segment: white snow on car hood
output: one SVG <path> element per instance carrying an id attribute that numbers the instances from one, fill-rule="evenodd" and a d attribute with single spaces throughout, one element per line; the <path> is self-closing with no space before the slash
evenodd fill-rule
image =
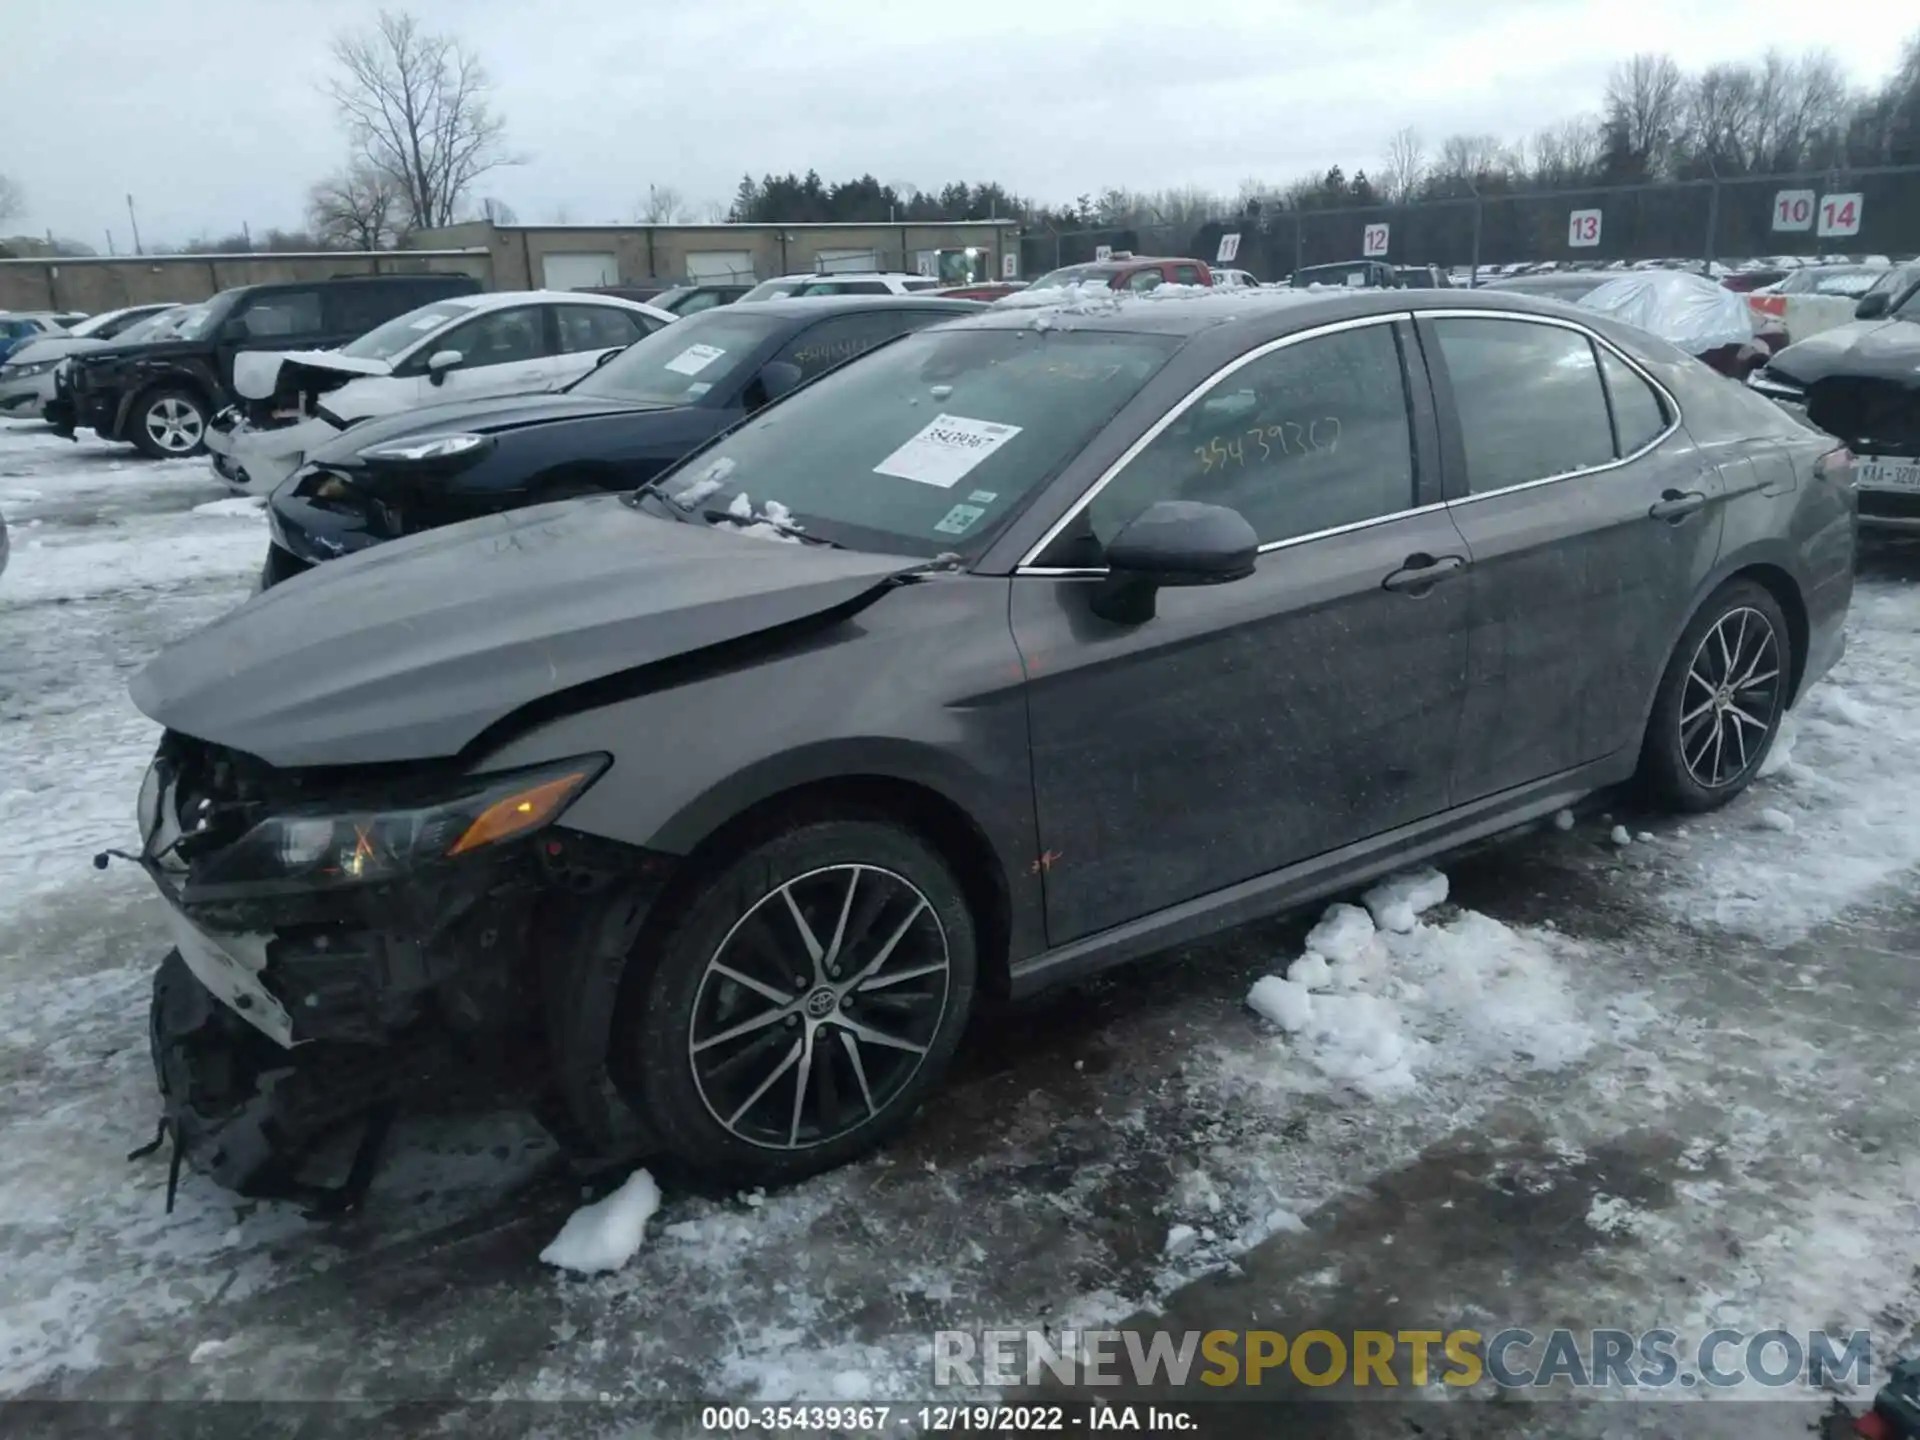
<path id="1" fill-rule="evenodd" d="M 292 352 L 244 352 L 235 357 L 233 389 L 247 399 L 263 400 L 271 397 L 276 389 L 281 369 L 287 363 L 361 376 L 388 376 L 392 374 L 391 362 L 354 357 L 335 351 L 308 350 Z"/>

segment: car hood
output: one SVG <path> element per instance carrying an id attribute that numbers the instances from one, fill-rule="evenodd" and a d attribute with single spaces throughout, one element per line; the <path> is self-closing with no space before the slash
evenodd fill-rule
<path id="1" fill-rule="evenodd" d="M 473 399 L 422 407 L 358 423 L 339 438 L 314 449 L 307 458 L 318 463 L 349 463 L 362 450 L 374 444 L 413 435 L 433 433 L 468 433 L 491 434 L 544 423 L 665 408 L 565 393 L 538 392 L 515 396 Z"/>
<path id="2" fill-rule="evenodd" d="M 352 765 L 451 758 L 497 722 L 543 697 L 831 611 L 877 594 L 892 577 L 924 566 L 919 559 L 778 542 L 652 517 L 616 496 L 604 496 L 535 507 L 432 531 L 337 560 L 268 591 L 160 654 L 132 681 L 131 696 L 141 712 L 170 729 L 245 752 L 281 767 Z"/>
<path id="3" fill-rule="evenodd" d="M 1920 324 L 1903 320 L 1875 320 L 1846 323 L 1785 347 L 1769 361 L 1769 369 L 1805 386 L 1836 376 L 1893 380 L 1905 385 L 1920 385 Z"/>
<path id="4" fill-rule="evenodd" d="M 282 381 L 283 370 L 290 370 L 304 378 L 317 374 L 322 388 L 343 384 L 352 379 L 367 375 L 388 376 L 393 373 L 392 362 L 348 356 L 336 351 L 307 350 L 242 352 L 234 357 L 232 387 L 237 395 L 249 400 L 267 400 L 273 398 Z"/>
<path id="5" fill-rule="evenodd" d="M 47 362 L 79 351 L 100 348 L 106 343 L 89 337 L 59 336 L 32 340 L 12 350 L 6 358 L 10 364 L 23 365 Z"/>

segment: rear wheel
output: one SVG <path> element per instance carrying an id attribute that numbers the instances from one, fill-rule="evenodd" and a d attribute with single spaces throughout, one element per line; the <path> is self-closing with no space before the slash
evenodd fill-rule
<path id="1" fill-rule="evenodd" d="M 1721 806 L 1747 788 L 1768 752 L 1785 711 L 1793 662 L 1791 634 L 1778 603 L 1761 584 L 1742 580 L 1725 585 L 1704 603 L 1673 653 L 1657 695 L 1643 745 L 1642 775 L 1656 798 L 1680 810 L 1703 811 Z"/>
<path id="2" fill-rule="evenodd" d="M 977 966 L 975 929 L 958 882 L 944 861 L 913 833 L 879 820 L 836 820 L 800 824 L 750 849 L 698 886 L 652 960 L 630 957 L 614 1027 L 615 1072 L 637 1109 L 655 1122 L 672 1157 L 696 1172 L 731 1183 L 783 1183 L 844 1163 L 879 1144 L 906 1122 L 946 1069 L 972 1007 Z"/>
<path id="3" fill-rule="evenodd" d="M 127 436 L 142 453 L 156 459 L 183 458 L 203 453 L 208 418 L 206 403 L 191 391 L 175 388 L 152 390 L 136 399 L 128 414 Z"/>

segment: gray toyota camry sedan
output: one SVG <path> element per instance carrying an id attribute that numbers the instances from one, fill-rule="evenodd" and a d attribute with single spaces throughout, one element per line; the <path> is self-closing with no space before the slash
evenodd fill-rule
<path id="1" fill-rule="evenodd" d="M 1788 706 L 1840 656 L 1856 529 L 1849 454 L 1766 401 L 1648 335 L 1523 296 L 1395 291 L 1131 299 L 992 311 L 906 335 L 800 387 L 640 490 L 491 516 L 383 546 L 280 585 L 155 659 L 132 694 L 166 731 L 139 800 L 144 864 L 167 902 L 172 947 L 156 974 L 152 1045 L 175 1145 L 194 1166 L 249 1194 L 302 1194 L 301 1159 L 326 1133 L 420 1099 L 442 1050 L 494 1065 L 573 1146 L 603 1154 L 661 1154 L 719 1181 L 780 1182 L 849 1160 L 896 1130 L 937 1083 L 983 995 L 1021 995 L 1345 889 L 1627 781 L 1684 811 L 1723 805 L 1755 776 Z"/>

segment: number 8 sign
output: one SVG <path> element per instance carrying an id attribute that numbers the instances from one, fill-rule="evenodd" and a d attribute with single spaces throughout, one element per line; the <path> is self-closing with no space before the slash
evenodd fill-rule
<path id="1" fill-rule="evenodd" d="M 1599 245 L 1602 228 L 1602 211 L 1598 209 L 1571 210 L 1569 220 L 1568 243 L 1569 247 L 1593 247 Z"/>

